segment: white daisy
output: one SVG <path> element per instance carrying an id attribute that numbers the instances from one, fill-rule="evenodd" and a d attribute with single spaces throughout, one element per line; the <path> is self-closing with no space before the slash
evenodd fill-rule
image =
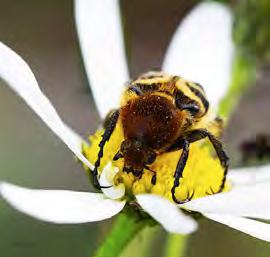
<path id="1" fill-rule="evenodd" d="M 197 222 L 181 210 L 198 212 L 206 217 L 263 240 L 270 241 L 270 225 L 250 218 L 266 220 L 270 219 L 269 185 L 270 181 L 269 166 L 265 166 L 258 168 L 248 168 L 241 170 L 229 171 L 228 178 L 231 184 L 227 188 L 228 192 L 202 197 L 181 205 L 176 205 L 164 197 L 154 194 L 146 194 L 139 188 L 135 189 L 134 199 L 140 206 L 142 210 L 148 213 L 169 232 L 174 233 L 186 234 L 191 233 L 197 229 Z M 223 5 L 215 3 L 204 3 L 197 6 L 188 16 L 176 32 L 170 45 L 164 61 L 163 70 L 175 73 L 204 84 L 211 100 L 220 99 L 225 92 L 230 79 L 230 71 L 233 48 L 230 37 L 231 21 L 230 12 Z M 128 79 L 128 71 L 124 53 L 118 1 L 104 0 L 77 0 L 75 4 L 77 28 L 86 69 L 99 111 L 102 118 L 113 107 L 117 106 L 122 87 Z M 119 213 L 130 200 L 127 196 L 128 186 L 124 183 L 116 183 L 115 179 L 119 173 L 119 169 L 108 162 L 101 172 L 100 183 L 104 185 L 114 185 L 114 187 L 103 189 L 103 193 L 78 192 L 63 190 L 48 190 L 28 189 L 4 182 L 0 183 L 0 195 L 15 208 L 22 212 L 41 220 L 57 223 L 80 223 L 97 221 L 107 219 Z M 82 144 L 88 149 L 87 143 L 63 122 L 50 102 L 40 89 L 31 69 L 21 57 L 2 43 L 0 43 L 0 75 L 15 92 L 19 94 L 56 135 L 61 139 L 80 160 L 84 164 L 92 170 L 93 166 L 81 151 Z"/>

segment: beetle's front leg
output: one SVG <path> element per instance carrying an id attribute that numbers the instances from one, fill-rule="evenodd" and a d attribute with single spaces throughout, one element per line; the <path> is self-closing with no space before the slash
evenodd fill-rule
<path id="1" fill-rule="evenodd" d="M 108 119 L 104 133 L 102 136 L 102 138 L 99 144 L 99 150 L 97 159 L 94 165 L 94 170 L 92 171 L 93 179 L 93 183 L 94 187 L 100 190 L 100 189 L 105 187 L 100 186 L 98 179 L 98 169 L 100 165 L 101 158 L 103 157 L 103 153 L 104 147 L 106 143 L 110 138 L 115 128 L 116 124 L 118 120 L 119 114 L 119 110 L 117 110 L 113 112 Z"/>
<path id="2" fill-rule="evenodd" d="M 180 204 L 182 204 L 190 200 L 190 199 L 183 201 L 178 200 L 175 195 L 175 190 L 180 184 L 180 178 L 182 177 L 184 169 L 186 165 L 188 159 L 189 151 L 189 145 L 190 143 L 185 139 L 183 139 L 183 146 L 181 155 L 179 160 L 177 164 L 176 170 L 174 176 L 174 184 L 171 190 L 173 200 L 177 203 Z"/>

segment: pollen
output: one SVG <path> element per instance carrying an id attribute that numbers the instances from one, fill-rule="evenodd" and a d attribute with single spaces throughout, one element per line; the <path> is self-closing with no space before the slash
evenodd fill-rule
<path id="1" fill-rule="evenodd" d="M 149 193 L 160 195 L 172 201 L 171 189 L 174 182 L 174 173 L 182 150 L 158 155 L 155 162 L 149 167 L 156 172 L 156 182 L 154 186 L 151 182 L 153 174 L 151 171 L 145 170 L 140 178 L 136 177 L 131 173 L 127 173 L 122 171 L 124 163 L 123 158 L 113 162 L 113 157 L 119 149 L 122 141 L 123 141 L 123 132 L 121 127 L 118 123 L 110 139 L 105 145 L 103 157 L 101 160 L 99 171 L 101 173 L 104 167 L 110 162 L 115 166 L 119 168 L 119 172 L 115 175 L 114 180 L 115 186 L 123 182 L 125 186 L 126 197 L 133 199 L 136 194 Z M 220 164 L 219 161 L 207 140 L 201 140 L 191 144 L 190 147 L 189 157 L 182 176 L 180 180 L 180 184 L 176 190 L 175 196 L 181 201 L 188 199 L 191 195 L 193 200 L 194 199 L 206 196 L 218 192 L 224 175 L 223 169 Z M 99 149 L 99 143 L 104 130 L 98 130 L 95 134 L 89 137 L 90 146 L 84 145 L 82 147 L 82 151 L 85 156 L 91 163 L 95 163 Z M 228 191 L 230 188 L 229 182 L 226 182 L 223 191 Z"/>

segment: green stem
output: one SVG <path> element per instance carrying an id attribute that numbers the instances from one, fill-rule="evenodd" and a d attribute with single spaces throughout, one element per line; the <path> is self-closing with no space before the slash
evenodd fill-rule
<path id="1" fill-rule="evenodd" d="M 97 257 L 116 257 L 120 255 L 121 253 L 131 240 L 146 224 L 144 221 L 140 221 L 136 220 L 134 216 L 130 215 L 126 212 L 122 212 L 124 213 L 119 214 L 115 223 L 110 233 L 106 238 L 104 242 L 99 248 L 94 256 Z"/>
<path id="2" fill-rule="evenodd" d="M 186 243 L 188 238 L 186 235 L 173 234 L 169 234 L 171 235 L 168 235 L 167 243 L 164 256 L 169 257 L 183 257 L 185 252 L 186 247 Z"/>
<path id="3" fill-rule="evenodd" d="M 153 246 L 155 246 L 156 241 L 156 237 L 160 235 L 160 230 L 161 232 L 160 226 L 153 226 L 155 227 L 146 226 L 146 227 L 142 229 L 139 233 L 129 244 L 126 248 L 121 254 L 120 257 L 134 256 L 134 253 L 136 253 L 136 257 L 139 257 L 152 256 L 154 251 Z"/>

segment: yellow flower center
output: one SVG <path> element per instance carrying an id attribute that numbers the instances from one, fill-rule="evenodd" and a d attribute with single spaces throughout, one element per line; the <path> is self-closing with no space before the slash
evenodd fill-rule
<path id="1" fill-rule="evenodd" d="M 114 180 L 115 186 L 120 183 L 124 183 L 127 196 L 133 198 L 134 195 L 142 193 L 151 193 L 160 195 L 172 201 L 171 189 L 174 182 L 174 173 L 182 150 L 162 154 L 158 156 L 150 168 L 156 172 L 156 183 L 154 186 L 151 182 L 153 173 L 145 169 L 141 178 L 136 177 L 131 173 L 122 172 L 124 162 L 123 158 L 113 162 L 113 157 L 119 149 L 122 141 L 123 141 L 123 132 L 119 123 L 110 139 L 106 144 L 104 149 L 104 153 L 99 170 L 101 172 L 108 162 L 112 162 L 114 166 L 118 167 L 120 171 L 115 175 Z M 180 180 L 180 184 L 176 191 L 175 196 L 181 201 L 186 200 L 189 196 L 193 194 L 193 199 L 200 198 L 218 191 L 220 187 L 224 174 L 223 168 L 221 166 L 218 159 L 206 140 L 192 143 L 190 147 L 189 157 L 181 179 Z M 104 130 L 98 130 L 95 134 L 89 137 L 90 142 L 90 146 L 83 145 L 83 153 L 90 162 L 95 163 L 99 149 L 99 143 Z M 224 191 L 228 191 L 230 187 L 227 181 L 223 190 Z"/>

